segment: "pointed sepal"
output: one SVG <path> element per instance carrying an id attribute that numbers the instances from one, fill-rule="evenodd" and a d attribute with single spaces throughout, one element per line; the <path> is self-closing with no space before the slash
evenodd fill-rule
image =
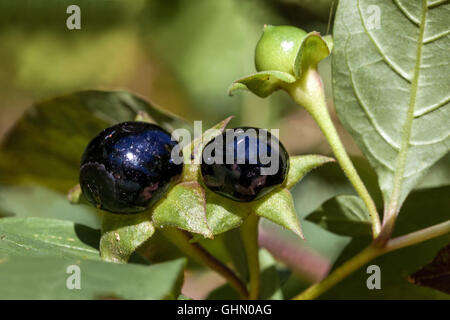
<path id="1" fill-rule="evenodd" d="M 303 73 L 309 68 L 317 68 L 317 64 L 331 54 L 332 44 L 332 39 L 327 36 L 327 38 L 320 36 L 320 33 L 316 32 L 311 32 L 304 38 L 295 59 L 294 66 L 294 74 L 297 79 L 301 78 Z"/>
<path id="2" fill-rule="evenodd" d="M 193 160 L 199 160 L 201 159 L 203 149 L 206 145 L 210 141 L 217 136 L 223 133 L 231 120 L 232 120 L 233 116 L 230 116 L 208 129 L 202 134 L 201 138 L 198 138 L 193 141 L 193 147 L 192 156 Z M 197 164 L 200 161 L 196 161 Z"/>
<path id="3" fill-rule="evenodd" d="M 290 163 L 288 175 L 284 183 L 284 188 L 290 189 L 302 179 L 307 173 L 313 169 L 318 167 L 326 163 L 332 162 L 336 161 L 332 158 L 320 155 L 304 155 L 300 156 L 290 156 Z"/>
<path id="4" fill-rule="evenodd" d="M 214 126 L 205 131 L 201 136 L 196 138 L 189 144 L 183 147 L 184 167 L 182 175 L 182 181 L 196 181 L 200 180 L 199 173 L 200 166 L 202 154 L 202 151 L 206 144 L 212 140 L 215 136 L 222 134 L 233 117 L 234 116 L 230 116 L 218 123 Z"/>
<path id="5" fill-rule="evenodd" d="M 272 71 L 267 71 L 259 72 L 249 76 L 236 80 L 229 88 L 227 93 L 231 96 L 233 92 L 240 89 L 246 89 L 252 92 L 258 96 L 263 98 L 268 96 L 275 91 L 281 89 L 285 85 L 296 81 L 295 77 L 290 74 L 280 71 L 270 70 Z"/>
<path id="6" fill-rule="evenodd" d="M 103 260 L 118 263 L 126 263 L 134 252 L 146 241 L 154 234 L 155 229 L 150 220 L 148 211 L 140 214 L 128 215 L 111 214 L 106 212 L 102 216 L 102 223 L 100 245 L 100 255 Z"/>
<path id="7" fill-rule="evenodd" d="M 261 217 L 263 217 L 293 232 L 303 239 L 303 236 L 291 194 L 286 188 L 278 188 L 265 197 L 257 201 L 252 204 L 254 213 Z"/>
<path id="8" fill-rule="evenodd" d="M 152 220 L 155 226 L 160 228 L 169 227 L 173 227 L 185 230 L 194 233 L 200 234 L 207 238 L 213 238 L 212 233 L 207 223 L 206 214 L 206 203 L 204 190 L 197 181 L 190 181 L 188 182 L 182 182 L 174 186 L 162 200 L 157 203 L 153 210 Z"/>

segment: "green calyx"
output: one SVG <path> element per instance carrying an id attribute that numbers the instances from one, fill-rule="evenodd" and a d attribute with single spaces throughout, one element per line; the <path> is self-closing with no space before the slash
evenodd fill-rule
<path id="1" fill-rule="evenodd" d="M 317 67 L 319 62 L 330 55 L 333 45 L 333 41 L 331 36 L 321 36 L 318 32 L 314 32 L 307 33 L 300 29 L 290 26 L 266 26 L 263 35 L 256 46 L 255 57 L 255 64 L 258 72 L 254 74 L 246 76 L 233 82 L 227 91 L 230 95 L 237 90 L 249 90 L 258 96 L 263 98 L 268 96 L 274 92 L 281 89 L 289 92 L 294 86 L 305 91 L 311 91 L 306 87 L 311 81 L 311 79 L 305 79 L 312 76 L 316 81 Z"/>
<path id="2" fill-rule="evenodd" d="M 272 70 L 281 71 L 289 74 L 294 75 L 294 62 L 302 42 L 307 33 L 301 29 L 291 26 L 273 26 L 269 25 L 265 26 L 263 34 L 257 44 L 255 51 L 255 64 L 257 72 Z"/>

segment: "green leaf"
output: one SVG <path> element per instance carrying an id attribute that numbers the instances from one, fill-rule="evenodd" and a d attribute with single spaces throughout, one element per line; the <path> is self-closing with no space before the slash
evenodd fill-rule
<path id="1" fill-rule="evenodd" d="M 284 184 L 286 188 L 290 189 L 296 184 L 311 170 L 326 163 L 336 161 L 332 158 L 319 155 L 304 155 L 302 156 L 290 156 L 290 162 L 288 175 Z"/>
<path id="2" fill-rule="evenodd" d="M 371 235 L 371 220 L 364 203 L 358 196 L 341 195 L 331 199 L 325 202 L 322 207 L 310 214 L 306 219 L 319 225 L 325 229 L 340 235 L 342 235 L 354 237 L 364 235 Z"/>
<path id="3" fill-rule="evenodd" d="M 316 32 L 311 32 L 304 38 L 295 59 L 294 66 L 293 70 L 296 78 L 300 79 L 305 70 L 309 68 L 317 68 L 318 63 L 330 55 L 331 49 L 328 44 L 331 38 L 327 38 L 328 42 L 320 36 L 320 33 Z"/>
<path id="4" fill-rule="evenodd" d="M 375 259 L 356 271 L 322 296 L 323 299 L 387 299 L 391 300 L 400 299 L 449 299 L 449 296 L 436 290 L 415 285 L 408 281 L 408 276 L 433 259 L 437 251 L 447 245 L 450 241 L 450 233 L 443 236 L 426 241 L 419 244 L 388 253 Z M 448 198 L 450 187 L 444 187 L 415 191 L 407 198 L 402 209 L 402 213 L 397 219 L 393 237 L 403 235 L 449 220 L 450 205 Z M 372 241 L 371 237 L 359 237 L 354 239 L 345 249 L 337 261 L 334 268 L 340 265 L 359 252 Z M 366 272 L 368 265 L 378 265 L 381 270 L 381 290 L 368 290 L 366 284 L 367 279 L 370 275 Z"/>
<path id="5" fill-rule="evenodd" d="M 183 182 L 174 186 L 162 200 L 157 203 L 153 210 L 152 220 L 155 226 L 162 228 L 167 227 L 176 227 L 191 232 L 200 234 L 208 238 L 213 237 L 206 220 L 206 213 L 205 192 L 198 182 L 192 181 L 190 182 Z"/>
<path id="6" fill-rule="evenodd" d="M 326 35 L 328 36 L 323 36 L 322 38 L 326 43 L 330 52 L 332 52 L 332 50 L 334 45 L 334 41 L 332 36 L 330 35 Z"/>
<path id="7" fill-rule="evenodd" d="M 261 275 L 261 286 L 260 295 L 261 299 L 266 300 L 279 300 L 283 299 L 283 294 L 280 287 L 280 279 L 278 271 L 276 267 L 276 261 L 268 251 L 264 249 L 259 249 L 259 256 Z"/>
<path id="8" fill-rule="evenodd" d="M 67 300 L 80 299 L 175 299 L 179 295 L 182 282 L 185 259 L 180 259 L 149 266 L 130 264 L 125 265 L 91 260 L 67 259 L 54 256 L 47 257 L 7 256 L 2 258 L 0 265 L 0 299 L 62 299 Z M 75 289 L 71 290 L 67 288 L 66 283 L 70 281 L 71 272 L 67 267 L 77 265 L 80 269 L 80 290 Z"/>
<path id="9" fill-rule="evenodd" d="M 226 249 L 230 256 L 230 260 L 240 278 L 246 283 L 249 279 L 249 274 L 248 265 L 245 248 L 244 247 L 241 234 L 240 229 L 234 229 L 227 232 L 222 235 Z"/>
<path id="10" fill-rule="evenodd" d="M 273 70 L 274 71 L 267 71 L 259 72 L 255 74 L 237 80 L 232 84 L 228 90 L 230 96 L 235 90 L 244 89 L 248 89 L 249 90 L 258 96 L 263 98 L 269 96 L 273 92 L 280 89 L 285 83 L 291 83 L 295 82 L 295 78 L 291 75 L 287 73 Z"/>
<path id="11" fill-rule="evenodd" d="M 0 255 L 10 254 L 23 255 L 34 257 L 52 255 L 67 258 L 78 258 L 96 260 L 101 260 L 97 248 L 100 235 L 98 231 L 82 225 L 67 221 L 45 218 L 19 218 L 13 217 L 0 219 Z"/>
<path id="12" fill-rule="evenodd" d="M 431 167 L 429 171 L 415 188 L 416 189 L 420 189 L 440 187 L 446 186 L 450 185 L 450 154 L 447 155 L 440 159 L 436 164 Z"/>
<path id="13" fill-rule="evenodd" d="M 103 260 L 108 261 L 122 263 L 126 263 L 137 249 L 152 236 L 155 230 L 148 212 L 140 213 L 142 214 L 126 215 L 111 214 L 106 212 L 102 216 L 102 233 L 100 241 L 100 253 Z"/>
<path id="14" fill-rule="evenodd" d="M 303 236 L 297 216 L 291 194 L 286 188 L 278 188 L 265 197 L 252 203 L 253 210 L 257 215 L 265 218 L 290 230 L 303 239 Z"/>
<path id="15" fill-rule="evenodd" d="M 446 63 L 450 46 L 450 37 L 448 37 L 448 22 L 450 18 L 450 3 L 440 2 L 434 5 L 424 0 L 415 5 L 405 0 L 375 2 L 382 17 L 378 27 L 369 8 L 374 2 L 370 0 L 344 0 L 339 2 L 334 28 L 333 87 L 336 108 L 340 119 L 377 172 L 385 204 L 393 203 L 392 211 L 397 211 L 406 197 L 430 167 L 449 151 L 449 102 L 450 64 Z"/>
<path id="16" fill-rule="evenodd" d="M 100 234 L 97 230 L 67 221 L 44 218 L 0 218 L 0 299 L 107 299 L 111 298 L 130 299 L 160 299 L 177 297 L 180 291 L 186 259 L 180 259 L 161 264 L 147 265 L 130 264 L 124 265 L 104 262 L 100 260 L 98 246 Z M 70 275 L 66 268 L 71 265 L 76 265 L 80 267 L 81 275 L 80 279 L 81 290 L 69 290 L 66 286 L 66 282 Z"/>
<path id="17" fill-rule="evenodd" d="M 428 287 L 439 290 L 450 295 L 450 243 L 447 246 L 441 249 L 433 259 L 432 261 L 410 276 L 409 279 L 411 282 L 417 285 Z"/>
<path id="18" fill-rule="evenodd" d="M 0 149 L 0 169 L 1 183 L 38 183 L 59 191 L 65 192 L 78 182 L 79 160 L 86 146 L 92 138 L 105 128 L 119 122 L 134 120 L 137 112 L 144 111 L 155 121 L 170 132 L 173 128 L 188 127 L 186 123 L 178 118 L 162 111 L 153 105 L 134 95 L 124 91 L 111 92 L 103 91 L 83 91 L 39 103 L 29 109 L 8 134 Z"/>
<path id="19" fill-rule="evenodd" d="M 50 189 L 39 186 L 0 186 L 0 212 L 19 217 L 41 217 L 59 219 L 72 221 L 96 229 L 100 229 L 100 219 L 99 210 L 92 206 L 82 205 L 71 205 L 64 194 L 55 191 Z"/>

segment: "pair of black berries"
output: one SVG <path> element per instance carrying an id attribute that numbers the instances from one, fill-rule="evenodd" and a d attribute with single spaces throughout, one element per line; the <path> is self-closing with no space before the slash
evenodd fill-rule
<path id="1" fill-rule="evenodd" d="M 124 122 L 105 129 L 89 143 L 82 157 L 79 178 L 82 191 L 87 200 L 99 208 L 113 213 L 130 214 L 142 212 L 157 202 L 180 177 L 183 169 L 183 164 L 175 160 L 172 152 L 177 145 L 176 141 L 171 140 L 171 135 L 157 125 L 143 122 Z M 225 132 L 208 143 L 204 148 L 204 152 L 209 149 L 208 155 L 202 154 L 203 158 L 214 157 L 223 161 L 202 161 L 201 172 L 204 184 L 212 191 L 236 201 L 246 202 L 258 199 L 283 183 L 287 173 L 289 164 L 289 155 L 278 140 L 265 130 L 254 128 L 236 128 L 234 138 L 228 142 Z M 219 156 L 207 146 L 218 141 L 222 142 L 223 150 Z M 276 160 L 277 166 L 270 172 L 271 162 L 259 161 L 262 153 Z M 268 173 L 261 174 L 265 168 Z"/>

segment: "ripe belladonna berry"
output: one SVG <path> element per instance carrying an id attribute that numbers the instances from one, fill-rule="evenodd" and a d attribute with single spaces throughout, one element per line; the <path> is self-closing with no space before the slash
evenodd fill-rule
<path id="1" fill-rule="evenodd" d="M 204 184 L 212 191 L 236 201 L 246 202 L 258 199 L 283 183 L 289 168 L 289 156 L 283 145 L 270 133 L 262 129 L 245 127 L 228 130 L 208 143 L 203 150 L 201 169 Z"/>
<path id="2" fill-rule="evenodd" d="M 169 187 L 182 173 L 183 164 L 176 164 L 172 156 L 172 151 L 178 143 L 171 140 L 171 135 L 157 125 L 141 122 L 124 122 L 105 129 L 90 142 L 85 150 L 81 160 L 80 174 L 79 179 L 82 191 L 87 200 L 99 208 L 110 212 L 126 214 L 137 213 L 145 210 L 159 200 Z"/>

